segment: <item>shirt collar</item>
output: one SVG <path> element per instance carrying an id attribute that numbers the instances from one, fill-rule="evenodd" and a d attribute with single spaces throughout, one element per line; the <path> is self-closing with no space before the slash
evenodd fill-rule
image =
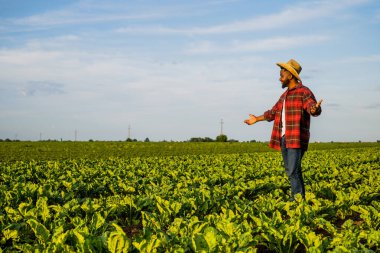
<path id="1" fill-rule="evenodd" d="M 303 86 L 302 81 L 298 81 L 298 83 L 294 88 L 290 89 L 288 87 L 288 91 L 293 90 L 299 88 Z"/>

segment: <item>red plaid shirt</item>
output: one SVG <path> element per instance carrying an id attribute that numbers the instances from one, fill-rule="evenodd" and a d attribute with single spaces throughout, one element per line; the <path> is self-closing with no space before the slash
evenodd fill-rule
<path id="1" fill-rule="evenodd" d="M 321 107 L 319 107 L 313 115 L 310 111 L 316 104 L 316 100 L 310 89 L 300 83 L 296 87 L 290 90 L 288 89 L 283 93 L 278 101 L 271 110 L 266 111 L 264 114 L 264 118 L 268 121 L 274 121 L 274 123 L 271 138 L 269 145 L 272 148 L 279 150 L 281 149 L 282 112 L 284 99 L 285 99 L 285 117 L 286 127 L 285 131 L 286 145 L 287 148 L 300 148 L 307 150 L 310 137 L 309 127 L 310 129 L 310 115 L 317 116 L 321 114 Z"/>

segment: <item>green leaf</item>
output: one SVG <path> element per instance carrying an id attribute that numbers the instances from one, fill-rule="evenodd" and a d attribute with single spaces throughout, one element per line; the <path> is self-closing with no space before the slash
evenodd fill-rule
<path id="1" fill-rule="evenodd" d="M 152 227 L 156 228 L 161 229 L 161 225 L 156 216 L 158 215 L 146 212 L 142 212 L 142 219 L 143 227 Z"/>
<path id="2" fill-rule="evenodd" d="M 253 238 L 250 232 L 247 232 L 245 233 L 238 237 L 240 238 L 239 239 L 238 244 L 240 248 L 246 247 L 250 244 L 249 243 L 253 241 Z"/>
<path id="3" fill-rule="evenodd" d="M 31 203 L 27 203 L 23 202 L 19 204 L 18 209 L 18 210 L 23 217 L 24 215 L 24 218 L 37 218 L 35 212 L 35 208 L 33 211 L 33 204 Z"/>
<path id="4" fill-rule="evenodd" d="M 2 231 L 3 237 L 0 242 L 3 244 L 5 244 L 7 240 L 11 239 L 12 240 L 17 240 L 19 239 L 19 235 L 17 230 L 14 230 L 6 229 Z"/>
<path id="5" fill-rule="evenodd" d="M 157 252 L 157 248 L 159 248 L 161 244 L 161 240 L 159 238 L 158 239 L 156 235 L 152 235 L 150 239 L 147 244 L 146 251 L 146 252 L 150 253 L 148 252 Z"/>
<path id="6" fill-rule="evenodd" d="M 193 224 L 192 230 L 193 229 L 192 233 L 194 234 L 198 234 L 199 233 L 203 230 L 206 225 L 207 227 L 207 223 L 203 223 L 200 222 Z"/>
<path id="7" fill-rule="evenodd" d="M 76 230 L 72 230 L 72 232 L 76 238 L 79 245 L 84 245 L 85 241 L 85 236 L 80 232 Z"/>
<path id="8" fill-rule="evenodd" d="M 115 223 L 113 223 L 112 226 L 115 227 L 116 230 L 118 234 L 125 235 L 126 235 L 123 229 Z"/>
<path id="9" fill-rule="evenodd" d="M 108 250 L 113 253 L 115 252 L 119 253 L 120 252 L 128 252 L 128 248 L 130 247 L 130 243 L 128 238 L 124 235 L 117 232 L 112 232 L 108 238 L 107 243 Z"/>
<path id="10" fill-rule="evenodd" d="M 156 204 L 159 211 L 161 215 L 165 214 L 165 210 L 164 209 L 161 205 L 162 204 L 158 203 Z"/>
<path id="11" fill-rule="evenodd" d="M 174 220 L 168 229 L 168 231 L 174 234 L 180 234 L 181 232 L 181 228 L 183 225 L 183 218 L 175 218 Z"/>
<path id="12" fill-rule="evenodd" d="M 147 241 L 146 239 L 142 239 L 141 241 L 135 241 L 131 244 L 140 252 L 144 252 L 146 251 L 146 247 Z"/>
<path id="13" fill-rule="evenodd" d="M 58 245 L 64 246 L 63 245 L 68 237 L 68 236 L 70 233 L 70 231 L 66 231 L 66 232 L 58 234 L 55 234 L 53 237 L 52 242 Z"/>
<path id="14" fill-rule="evenodd" d="M 85 221 L 79 217 L 75 216 L 77 217 L 72 218 L 72 224 L 76 227 L 82 227 L 85 223 Z"/>
<path id="15" fill-rule="evenodd" d="M 170 207 L 171 209 L 172 211 L 173 209 L 173 214 L 176 215 L 180 210 L 182 206 L 182 204 L 178 202 L 173 202 Z"/>
<path id="16" fill-rule="evenodd" d="M 373 230 L 369 232 L 368 235 L 367 239 L 369 247 L 375 247 L 380 248 L 380 231 L 374 230 Z"/>
<path id="17" fill-rule="evenodd" d="M 337 231 L 335 227 L 328 221 L 323 218 L 318 218 L 314 219 L 314 221 L 320 229 L 321 228 L 322 228 L 331 234 L 336 234 Z"/>
<path id="18" fill-rule="evenodd" d="M 9 219 L 13 222 L 17 223 L 19 221 L 23 218 L 18 211 L 10 207 L 5 207 L 5 210 Z"/>
<path id="19" fill-rule="evenodd" d="M 119 226 L 113 222 L 112 226 L 117 230 L 112 232 L 111 232 L 107 240 L 107 246 L 109 251 L 112 252 L 128 252 L 128 248 L 129 248 L 131 244 L 123 229 Z"/>
<path id="20" fill-rule="evenodd" d="M 38 220 L 33 219 L 29 219 L 27 222 L 27 224 L 31 227 L 37 238 L 41 243 L 45 244 L 49 242 L 50 234 L 50 233 L 46 227 L 42 224 L 37 221 Z"/>
<path id="21" fill-rule="evenodd" d="M 94 229 L 97 230 L 104 225 L 105 221 L 105 220 L 101 215 L 99 212 L 97 212 L 93 215 L 92 220 L 92 226 L 96 228 Z"/>
<path id="22" fill-rule="evenodd" d="M 38 198 L 36 205 L 38 212 L 44 222 L 51 217 L 50 214 L 49 209 L 47 203 L 47 197 L 42 197 Z"/>
<path id="23" fill-rule="evenodd" d="M 200 234 L 194 234 L 196 235 L 192 236 L 192 247 L 195 252 L 208 252 L 209 250 L 209 248 L 207 242 L 204 237 Z"/>
<path id="24" fill-rule="evenodd" d="M 214 251 L 218 243 L 217 240 L 217 230 L 215 228 L 211 227 L 207 227 L 204 231 L 203 236 L 205 240 L 207 243 L 208 247 L 210 251 Z"/>

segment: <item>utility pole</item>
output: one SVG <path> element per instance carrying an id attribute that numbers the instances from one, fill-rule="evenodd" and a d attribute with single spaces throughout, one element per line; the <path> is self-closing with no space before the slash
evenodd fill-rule
<path id="1" fill-rule="evenodd" d="M 131 127 L 129 124 L 128 129 L 128 139 L 130 139 L 131 135 Z"/>
<path id="2" fill-rule="evenodd" d="M 77 130 L 75 128 L 75 141 L 77 141 Z"/>
<path id="3" fill-rule="evenodd" d="M 220 123 L 221 125 L 221 131 L 220 135 L 223 135 L 223 125 L 224 123 L 222 118 Z"/>

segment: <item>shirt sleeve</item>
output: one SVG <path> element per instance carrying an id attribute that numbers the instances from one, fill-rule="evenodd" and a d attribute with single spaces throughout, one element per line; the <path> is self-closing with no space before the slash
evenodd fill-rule
<path id="1" fill-rule="evenodd" d="M 318 116 L 320 115 L 322 111 L 321 107 L 318 108 L 315 112 L 316 113 L 311 113 L 311 109 L 316 106 L 317 102 L 314 95 L 309 89 L 305 89 L 305 91 L 303 95 L 303 109 L 307 111 L 310 115 L 314 116 Z"/>
<path id="2" fill-rule="evenodd" d="M 275 118 L 276 113 L 280 108 L 279 106 L 281 99 L 272 107 L 273 108 L 269 110 L 264 112 L 264 116 L 265 120 L 267 120 L 269 122 L 274 120 Z"/>

